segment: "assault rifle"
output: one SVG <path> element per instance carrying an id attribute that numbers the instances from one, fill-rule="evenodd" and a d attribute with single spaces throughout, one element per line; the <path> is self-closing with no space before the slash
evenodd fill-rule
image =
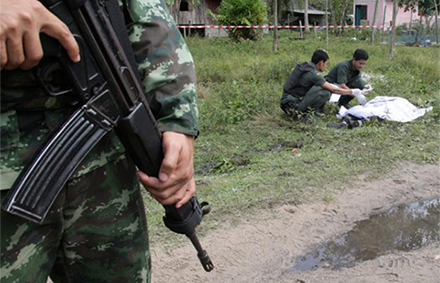
<path id="1" fill-rule="evenodd" d="M 57 41 L 44 35 L 41 36 L 44 50 L 44 58 L 35 71 L 37 77 L 49 93 L 54 96 L 72 92 L 79 98 L 79 108 L 65 121 L 63 125 L 53 132 L 48 140 L 35 154 L 15 182 L 2 203 L 2 208 L 8 212 L 37 223 L 42 223 L 45 217 L 60 191 L 79 164 L 95 145 L 109 132 L 115 130 L 129 155 L 140 170 L 151 176 L 158 176 L 163 157 L 161 137 L 141 86 L 133 52 L 130 45 L 122 13 L 117 0 L 40 0 L 44 5 L 67 25 L 80 46 L 81 61 L 77 63 L 71 62 L 65 51 Z M 200 204 L 193 196 L 190 201 L 178 209 L 173 205 L 164 205 L 165 210 L 164 223 L 170 230 L 188 236 L 195 247 L 203 267 L 207 271 L 211 271 L 214 267 L 206 251 L 202 249 L 195 232 L 195 228 L 201 221 L 203 215 L 209 212 L 209 206 L 205 203 Z M 64 70 L 71 81 L 72 89 L 64 89 L 47 82 L 48 78 L 60 69 Z"/>

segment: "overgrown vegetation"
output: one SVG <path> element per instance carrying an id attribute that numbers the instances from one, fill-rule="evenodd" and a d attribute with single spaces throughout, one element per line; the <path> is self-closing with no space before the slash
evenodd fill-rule
<path id="1" fill-rule="evenodd" d="M 433 110 L 420 119 L 406 124 L 374 121 L 368 122 L 366 126 L 348 130 L 326 128 L 327 123 L 337 121 L 335 107 L 326 106 L 326 117 L 316 117 L 308 124 L 290 120 L 279 108 L 282 86 L 296 63 L 308 60 L 315 49 L 325 47 L 325 39 L 292 40 L 295 36 L 287 31 L 280 34 L 278 53 L 272 53 L 272 42 L 269 36 L 258 42 L 246 41 L 235 43 L 226 38 L 207 39 L 193 38 L 187 40 L 195 60 L 199 84 L 199 103 L 201 123 L 201 134 L 196 143 L 195 165 L 199 199 L 212 203 L 213 210 L 200 229 L 202 233 L 211 227 L 217 227 L 226 221 L 234 221 L 258 209 L 287 204 L 296 204 L 313 199 L 319 201 L 331 201 L 333 191 L 351 187 L 358 180 L 373 180 L 392 170 L 402 160 L 431 163 L 438 162 L 440 157 L 439 141 L 440 125 L 439 93 L 440 83 L 439 48 L 397 47 L 395 59 L 389 59 L 389 46 L 371 45 L 364 41 L 353 41 L 343 38 L 332 38 L 330 42 L 330 68 L 340 61 L 350 58 L 355 48 L 365 48 L 371 54 L 365 72 L 369 74 L 374 90 L 369 98 L 379 95 L 404 97 L 417 106 L 422 107 L 433 106 Z M 161 223 L 162 208 L 147 198 L 147 207 L 153 239 L 171 235 Z"/>
<path id="2" fill-rule="evenodd" d="M 223 0 L 217 10 L 217 14 L 210 13 L 217 23 L 221 25 L 230 25 L 234 26 L 243 25 L 247 26 L 264 24 L 266 21 L 267 8 L 265 3 L 261 0 Z M 239 41 L 243 39 L 258 40 L 261 36 L 261 31 L 252 29 L 232 29 L 228 35 L 234 40 Z"/>

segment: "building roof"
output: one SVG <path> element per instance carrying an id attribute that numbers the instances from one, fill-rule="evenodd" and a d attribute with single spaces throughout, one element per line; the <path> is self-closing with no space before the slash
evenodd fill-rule
<path id="1" fill-rule="evenodd" d="M 293 0 L 290 4 L 290 8 L 289 10 L 293 11 L 295 13 L 304 14 L 305 12 L 304 6 L 303 4 Z M 310 5 L 308 5 L 308 14 L 311 15 L 325 15 L 326 13 L 325 11 L 321 11 Z M 330 14 L 328 11 L 327 14 Z"/>
<path id="2" fill-rule="evenodd" d="M 327 12 L 319 10 L 309 7 L 308 12 L 309 15 L 325 15 L 326 13 Z M 305 12 L 305 10 L 303 9 L 294 9 L 293 11 L 296 13 L 304 14 Z M 327 14 L 330 14 L 328 11 Z"/>

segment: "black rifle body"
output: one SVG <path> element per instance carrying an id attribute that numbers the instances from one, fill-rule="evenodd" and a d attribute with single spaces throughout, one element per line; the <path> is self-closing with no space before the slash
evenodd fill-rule
<path id="1" fill-rule="evenodd" d="M 119 9 L 117 0 L 41 0 L 43 4 L 69 27 L 80 48 L 81 61 L 77 63 L 72 62 L 61 45 L 53 39 L 42 36 L 44 51 L 44 59 L 49 60 L 49 64 L 40 64 L 36 69 L 36 76 L 50 94 L 54 96 L 71 92 L 79 98 L 79 108 L 63 125 L 53 132 L 46 142 L 35 154 L 15 182 L 2 203 L 2 209 L 37 223 L 41 223 L 61 190 L 78 165 L 90 151 L 108 132 L 115 130 L 127 152 L 140 170 L 151 176 L 158 176 L 163 157 L 161 135 L 156 127 L 156 122 L 143 91 L 137 71 L 133 54 L 127 45 L 128 39 L 126 32 L 121 37 L 121 32 L 115 31 L 114 26 L 124 22 L 108 16 L 109 10 Z M 206 272 L 212 270 L 213 266 L 206 253 L 201 247 L 195 234 L 195 228 L 201 221 L 203 213 L 202 208 L 194 196 L 190 201 L 178 209 L 171 205 L 164 205 L 165 210 L 164 223 L 174 232 L 187 235 L 197 249 L 199 258 Z M 72 83 L 72 89 L 54 89 L 44 80 L 57 64 L 64 70 Z"/>

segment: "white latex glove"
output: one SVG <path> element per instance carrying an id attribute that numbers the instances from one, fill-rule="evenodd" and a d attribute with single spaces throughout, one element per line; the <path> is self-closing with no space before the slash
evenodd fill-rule
<path id="1" fill-rule="evenodd" d="M 353 94 L 357 99 L 360 105 L 365 105 L 367 103 L 367 99 L 366 99 L 365 95 L 363 95 L 361 90 L 359 89 L 352 89 Z"/>
<path id="2" fill-rule="evenodd" d="M 372 86 L 369 84 L 367 84 L 362 91 L 362 94 L 365 95 L 369 93 L 373 90 Z"/>

